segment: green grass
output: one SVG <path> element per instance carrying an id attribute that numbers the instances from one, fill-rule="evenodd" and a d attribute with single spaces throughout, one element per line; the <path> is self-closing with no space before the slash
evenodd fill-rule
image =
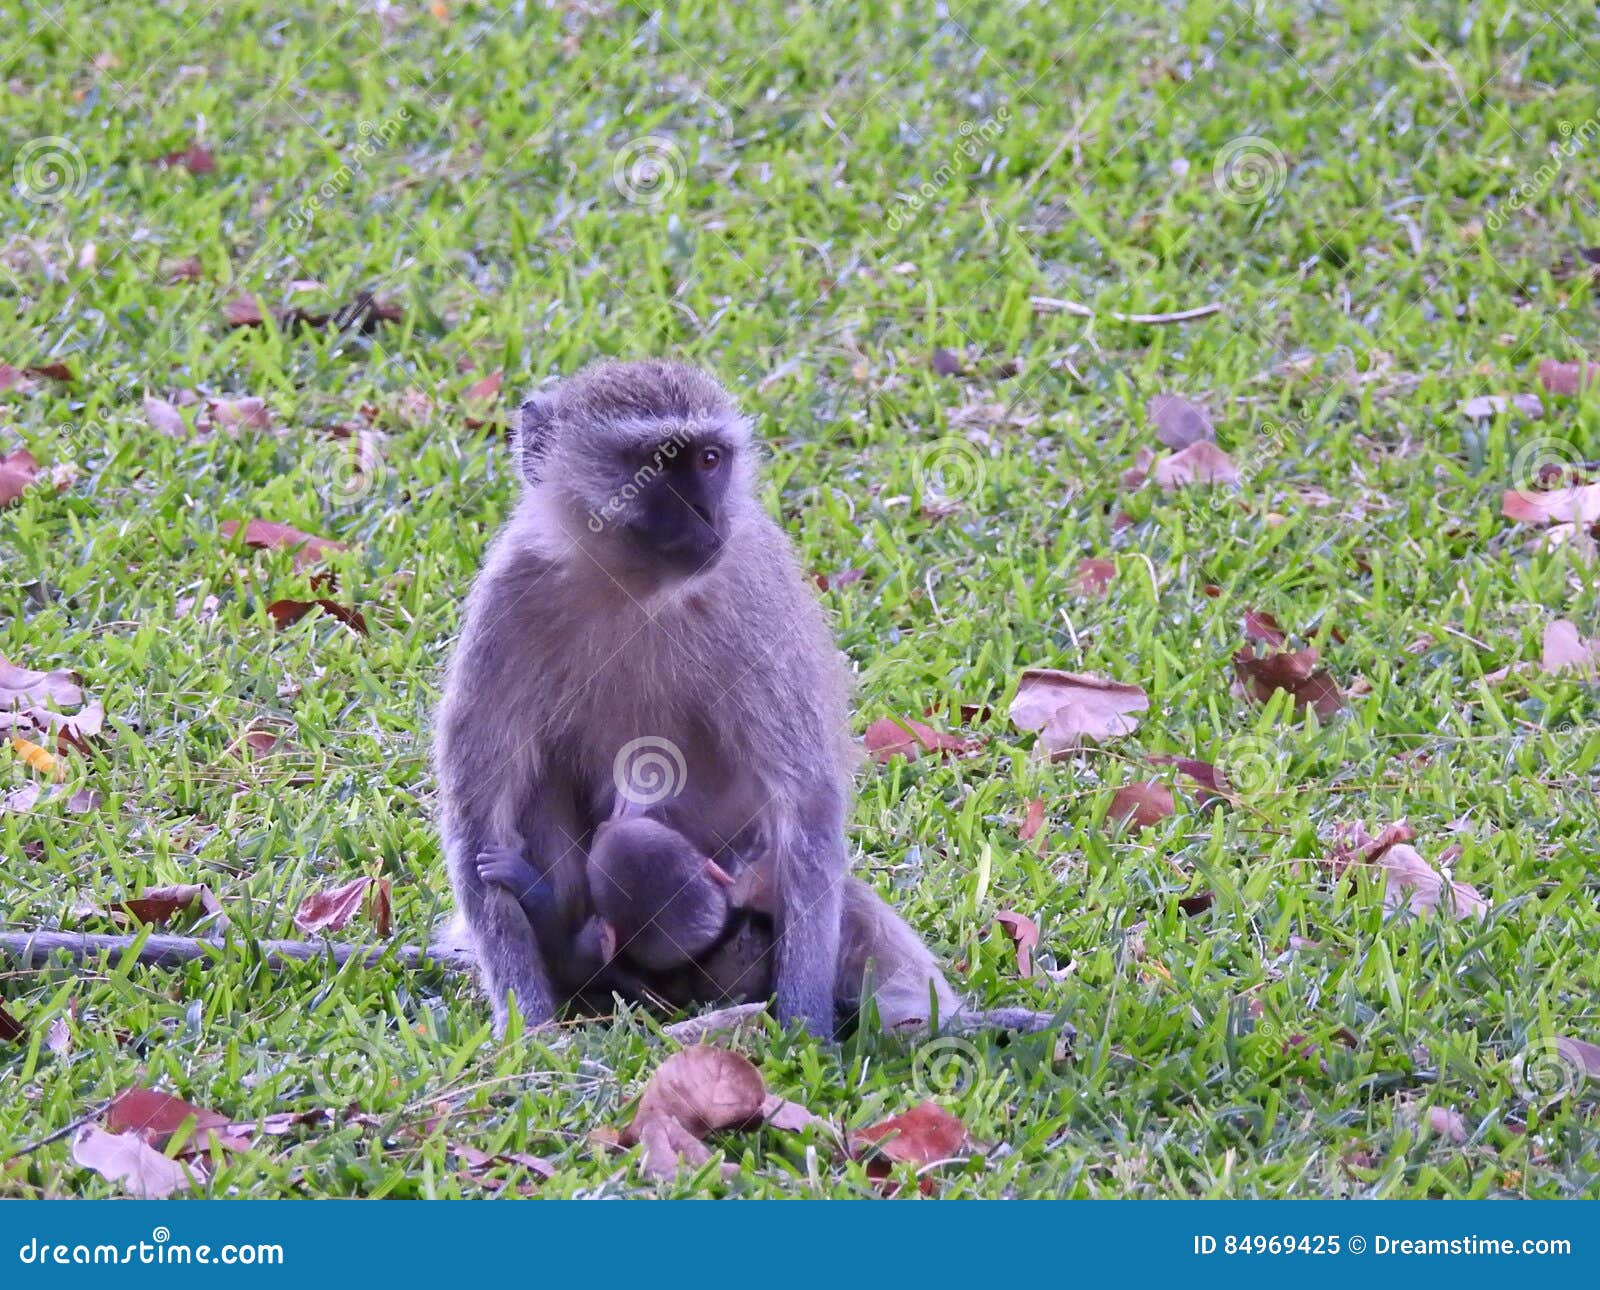
<path id="1" fill-rule="evenodd" d="M 1527 3 L 1351 4 L 1263 21 L 1241 5 L 963 5 L 936 19 L 926 6 L 630 5 L 396 7 L 388 25 L 367 5 L 104 5 L 30 9 L 0 53 L 6 164 L 32 139 L 70 140 L 75 179 L 59 202 L 0 193 L 0 361 L 66 360 L 78 380 L 0 395 L 0 443 L 76 473 L 0 514 L 0 654 L 30 667 L 71 666 L 108 708 L 110 732 L 74 772 L 105 797 L 99 811 L 0 816 L 6 923 L 107 928 L 78 911 L 169 881 L 209 882 L 244 935 L 283 936 L 308 890 L 379 869 L 394 881 L 397 939 L 418 942 L 449 901 L 431 815 L 427 728 L 461 595 L 514 487 L 499 437 L 467 425 L 466 387 L 504 368 L 507 396 L 598 356 L 671 352 L 709 365 L 740 391 L 771 457 L 767 496 L 815 572 L 865 571 L 824 598 L 858 678 L 857 721 L 979 704 L 974 757 L 863 768 L 851 832 L 858 865 L 952 963 L 956 984 L 981 1000 L 1064 1009 L 1081 1032 L 1075 1057 L 979 1040 L 946 1102 L 993 1151 L 945 1174 L 945 1196 L 1600 1195 L 1600 1081 L 1547 1108 L 1516 1095 L 1510 1059 L 1552 1035 L 1600 1040 L 1595 686 L 1534 671 L 1494 687 L 1484 674 L 1538 654 L 1544 622 L 1561 614 L 1597 636 L 1595 563 L 1535 547 L 1498 507 L 1533 453 L 1578 462 L 1600 458 L 1600 397 L 1552 399 L 1547 420 L 1465 421 L 1461 399 L 1535 390 L 1538 359 L 1600 356 L 1594 291 L 1560 265 L 1600 240 L 1594 102 L 1600 43 L 1575 9 Z M 539 1152 L 558 1164 L 545 1196 L 662 1191 L 594 1144 L 670 1046 L 643 1016 L 498 1045 L 464 982 L 392 969 L 269 976 L 243 954 L 215 971 L 5 974 L 0 991 L 31 1037 L 0 1049 L 0 1144 L 33 1141 L 131 1084 L 157 1085 L 237 1117 L 356 1101 L 379 1125 L 299 1130 L 216 1163 L 212 1195 L 475 1195 L 448 1144 Z M 1496 904 L 1484 923 L 1384 919 L 1376 884 L 1332 884 L 1317 862 L 1336 823 L 1404 819 Z M 774 1031 L 739 1040 L 774 1090 L 854 1128 L 914 1102 L 915 1044 L 866 1036 L 835 1050 Z M 1148 689 L 1146 721 L 1102 753 L 1048 765 L 1004 716 L 1019 670 L 1034 664 L 1101 673 Z M 1244 607 L 1270 610 L 1359 691 L 1345 714 L 1320 722 L 1229 694 Z M 819 1136 L 764 1131 L 718 1139 L 739 1175 L 684 1177 L 668 1194 L 864 1195 L 874 1186 Z M 1204 399 L 1244 479 L 1238 490 L 1123 488 L 1154 392 Z M 1254 767 L 1243 803 L 1129 837 L 1105 819 L 1111 792 L 1153 752 Z M 330 564 L 372 631 L 363 640 L 322 614 L 275 631 L 264 606 L 309 590 L 285 554 L 246 551 L 218 526 L 257 515 L 350 543 Z M 220 306 L 243 293 L 314 308 L 368 288 L 402 306 L 404 319 L 368 334 L 226 328 Z M 164 439 L 147 426 L 142 394 L 262 396 L 276 429 Z M 56 1141 L 0 1176 L 0 1195 L 111 1194 Z M 372 486 L 344 491 L 324 426 L 363 418 L 388 435 Z M 656 205 L 627 201 L 612 172 L 640 136 L 670 140 L 672 175 Z M 1222 302 L 1218 315 L 1165 328 L 1036 311 L 1031 295 L 1132 314 Z M 1273 180 L 1255 201 L 1213 173 L 1215 158 L 1252 136 Z M 1021 982 L 997 909 L 1035 918 L 1048 977 Z M 1073 596 L 1072 569 L 1090 555 L 1118 566 L 1104 600 Z M 208 176 L 150 164 L 201 133 L 217 160 Z M 252 761 L 235 743 L 251 727 L 287 734 L 283 755 Z M 1031 798 L 1049 805 L 1043 855 L 1016 838 Z M 1460 1112 L 1469 1141 L 1417 1131 L 1431 1106 Z M 162 266 L 194 254 L 206 279 L 171 283 Z M 934 374 L 936 346 L 963 354 L 963 378 Z M 211 596 L 214 618 L 178 617 L 176 601 Z M 1215 904 L 1187 918 L 1177 900 L 1205 888 Z M 70 1052 L 43 1043 L 64 1021 Z"/>

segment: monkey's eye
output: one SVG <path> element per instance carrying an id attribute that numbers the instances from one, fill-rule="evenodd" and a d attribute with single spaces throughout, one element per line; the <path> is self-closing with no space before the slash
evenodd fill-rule
<path id="1" fill-rule="evenodd" d="M 722 453 L 720 449 L 713 447 L 705 447 L 700 450 L 697 460 L 699 468 L 706 471 L 713 470 L 721 463 Z"/>

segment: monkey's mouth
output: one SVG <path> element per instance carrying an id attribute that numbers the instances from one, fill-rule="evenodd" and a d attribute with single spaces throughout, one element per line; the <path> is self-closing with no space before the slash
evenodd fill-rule
<path id="1" fill-rule="evenodd" d="M 725 546 L 724 536 L 711 525 L 702 523 L 691 526 L 679 527 L 669 534 L 646 532 L 637 533 L 636 538 L 646 553 L 665 568 L 686 576 L 710 568 L 719 558 Z"/>

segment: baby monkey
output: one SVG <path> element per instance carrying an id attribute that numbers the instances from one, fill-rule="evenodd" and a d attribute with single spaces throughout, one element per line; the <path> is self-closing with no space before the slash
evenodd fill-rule
<path id="1" fill-rule="evenodd" d="M 571 992 L 614 992 L 636 1001 L 654 996 L 677 1007 L 708 995 L 740 1000 L 766 993 L 771 975 L 773 892 L 769 865 L 755 863 L 745 866 L 736 879 L 674 829 L 644 816 L 610 819 L 597 829 L 589 857 L 587 881 L 594 913 L 576 932 L 570 954 L 562 959 L 563 983 Z M 549 916 L 553 892 L 525 857 L 502 850 L 478 856 L 479 877 L 515 895 L 534 927 Z"/>

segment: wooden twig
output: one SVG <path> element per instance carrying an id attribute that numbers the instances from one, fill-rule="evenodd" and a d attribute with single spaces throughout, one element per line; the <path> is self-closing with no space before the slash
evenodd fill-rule
<path id="1" fill-rule="evenodd" d="M 344 944 L 287 940 L 240 941 L 214 937 L 189 937 L 155 933 L 147 935 L 113 935 L 39 930 L 22 932 L 0 931 L 0 958 L 24 969 L 42 968 L 58 955 L 80 964 L 134 952 L 134 962 L 148 966 L 173 967 L 192 962 L 208 966 L 227 955 L 254 948 L 271 968 L 327 958 L 340 967 L 354 959 L 369 967 L 389 962 L 407 970 L 436 965 L 447 970 L 466 971 L 471 961 L 463 954 L 446 948 L 399 945 Z"/>

